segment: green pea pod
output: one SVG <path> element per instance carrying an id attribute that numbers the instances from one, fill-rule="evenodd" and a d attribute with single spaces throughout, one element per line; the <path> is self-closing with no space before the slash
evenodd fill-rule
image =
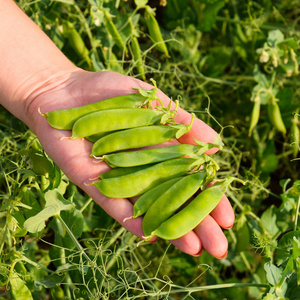
<path id="1" fill-rule="evenodd" d="M 159 184 L 171 179 L 184 175 L 195 168 L 199 167 L 206 159 L 202 156 L 199 158 L 179 158 L 159 163 L 139 171 L 126 175 L 97 181 L 93 183 L 104 196 L 112 198 L 127 198 L 140 195 Z"/>
<path id="2" fill-rule="evenodd" d="M 167 126 L 161 125 L 154 125 L 152 126 L 146 126 L 134 128 L 112 133 L 103 137 L 93 144 L 91 156 L 94 157 L 99 157 L 106 154 L 128 149 L 132 149 L 144 147 L 159 144 L 170 140 L 175 138 L 178 129 Z"/>
<path id="3" fill-rule="evenodd" d="M 94 144 L 92 148 L 91 157 L 99 157 L 103 155 L 123 150 L 139 148 L 159 144 L 168 141 L 175 138 L 177 139 L 184 134 L 190 131 L 192 124 L 193 120 L 192 118 L 191 125 L 186 125 L 178 124 L 173 126 L 165 125 L 155 125 L 145 126 L 127 129 L 112 133 L 105 136 L 101 138 L 96 142 Z"/>
<path id="4" fill-rule="evenodd" d="M 292 120 L 291 133 L 290 131 L 291 140 L 291 144 L 293 151 L 293 156 L 296 158 L 298 154 L 300 147 L 300 131 L 298 126 L 299 126 L 298 116 L 298 112 L 297 112 Z"/>
<path id="5" fill-rule="evenodd" d="M 111 36 L 116 45 L 122 50 L 124 50 L 126 54 L 127 52 L 126 46 L 121 36 L 112 20 L 110 13 L 106 10 L 103 10 L 104 14 L 105 21 L 105 25 L 108 32 Z"/>
<path id="6" fill-rule="evenodd" d="M 62 300 L 66 299 L 64 292 L 64 291 L 60 286 L 56 286 L 50 289 L 51 300 Z"/>
<path id="7" fill-rule="evenodd" d="M 34 299 L 29 289 L 26 284 L 19 276 L 16 272 L 11 272 L 9 280 L 10 282 L 11 291 L 13 298 L 13 299 L 20 300 L 32 300 Z"/>
<path id="8" fill-rule="evenodd" d="M 133 209 L 133 214 L 132 218 L 136 218 L 146 213 L 152 204 L 167 190 L 182 178 L 183 177 L 177 177 L 162 183 L 149 190 L 141 196 L 138 199 L 134 204 Z"/>
<path id="9" fill-rule="evenodd" d="M 73 24 L 67 21 L 63 23 L 64 32 L 66 33 L 68 40 L 71 46 L 75 51 L 79 57 L 86 60 L 89 64 L 91 63 L 89 55 L 89 51 L 86 46 L 80 34 L 78 33 Z"/>
<path id="10" fill-rule="evenodd" d="M 148 6 L 146 6 L 145 13 L 145 19 L 147 27 L 149 31 L 150 36 L 155 44 L 156 49 L 163 53 L 168 57 L 170 57 L 168 51 L 167 47 L 162 36 L 162 34 L 158 23 L 154 15 L 152 8 Z"/>
<path id="11" fill-rule="evenodd" d="M 111 133 L 113 132 L 108 131 L 110 132 L 107 132 L 96 134 L 91 135 L 86 137 L 87 140 L 93 143 L 94 143 L 101 138 L 106 135 Z"/>
<path id="12" fill-rule="evenodd" d="M 259 100 L 257 101 L 255 101 L 254 104 L 251 116 L 251 119 L 249 131 L 249 136 L 251 136 L 253 130 L 257 124 L 259 120 L 260 114 L 260 108 L 261 104 Z"/>
<path id="13" fill-rule="evenodd" d="M 186 176 L 181 179 L 168 189 L 152 204 L 146 213 L 143 219 L 142 225 L 143 231 L 145 236 L 150 236 L 152 232 L 158 228 L 161 224 L 169 218 L 188 200 L 197 192 L 202 185 L 205 179 L 206 175 L 206 171 L 204 170 Z"/>
<path id="14" fill-rule="evenodd" d="M 106 179 L 110 178 L 119 177 L 121 176 L 130 174 L 138 171 L 141 170 L 145 169 L 147 167 L 152 166 L 150 165 L 148 166 L 138 166 L 123 168 L 118 168 L 112 169 L 99 175 L 99 178 L 102 179 Z"/>
<path id="15" fill-rule="evenodd" d="M 136 68 L 139 74 L 144 81 L 146 80 L 144 64 L 143 63 L 141 55 L 141 51 L 138 40 L 136 36 L 133 36 L 131 40 L 131 45 L 134 62 L 136 63 Z"/>
<path id="16" fill-rule="evenodd" d="M 167 240 L 171 240 L 179 238 L 195 228 L 199 224 L 217 205 L 220 201 L 227 188 L 230 184 L 235 178 L 231 177 L 227 177 L 224 181 L 215 183 L 214 185 L 206 189 L 193 199 L 189 204 L 176 214 L 171 217 L 164 222 L 148 236 L 144 240 L 150 240 L 154 236 L 156 236 Z"/>
<path id="17" fill-rule="evenodd" d="M 141 150 L 137 151 L 121 152 L 105 155 L 102 156 L 103 161 L 105 161 L 109 166 L 113 168 L 118 167 L 129 167 L 139 165 L 143 165 L 151 163 L 155 163 L 171 159 L 189 155 L 196 153 L 203 147 L 198 145 L 184 144 L 179 144 L 172 146 Z"/>
<path id="18" fill-rule="evenodd" d="M 89 104 L 77 107 L 52 111 L 48 112 L 42 114 L 53 128 L 64 130 L 71 130 L 76 120 L 83 116 L 87 114 L 95 111 L 116 108 L 123 108 L 127 107 L 131 108 L 144 106 L 147 101 L 147 97 L 142 95 L 139 93 L 133 93 L 133 94 L 118 96 L 110 98 L 104 100 Z"/>
<path id="19" fill-rule="evenodd" d="M 272 125 L 279 131 L 283 133 L 284 135 L 286 132 L 286 128 L 284 123 L 282 119 L 280 109 L 277 103 L 278 102 L 273 101 L 268 103 L 268 115 Z"/>
<path id="20" fill-rule="evenodd" d="M 75 139 L 103 133 L 142 126 L 150 125 L 155 123 L 161 119 L 165 113 L 159 110 L 143 108 L 119 108 L 113 109 L 102 110 L 90 113 L 78 119 L 74 124 L 72 130 L 72 134 L 71 139 Z"/>

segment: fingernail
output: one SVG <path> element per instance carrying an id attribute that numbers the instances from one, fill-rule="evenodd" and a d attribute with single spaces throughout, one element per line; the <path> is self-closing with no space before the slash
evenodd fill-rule
<path id="1" fill-rule="evenodd" d="M 225 258 L 227 256 L 228 252 L 228 249 L 223 256 L 217 257 L 215 258 L 221 259 Z"/>
<path id="2" fill-rule="evenodd" d="M 225 229 L 230 229 L 234 226 L 232 225 L 227 227 L 222 227 Z"/>
<path id="3" fill-rule="evenodd" d="M 202 248 L 199 252 L 193 255 L 194 257 L 198 257 L 202 255 L 203 251 L 203 250 Z"/>

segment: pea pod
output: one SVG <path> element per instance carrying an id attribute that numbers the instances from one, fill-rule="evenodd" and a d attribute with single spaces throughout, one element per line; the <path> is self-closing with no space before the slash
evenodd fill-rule
<path id="1" fill-rule="evenodd" d="M 110 178 L 119 177 L 121 176 L 130 174 L 140 170 L 145 169 L 145 166 L 133 166 L 135 167 L 119 168 L 112 169 L 99 175 L 99 178 L 102 179 L 106 179 Z M 150 164 L 149 166 L 151 166 Z M 146 167 L 148 167 L 147 165 Z"/>
<path id="2" fill-rule="evenodd" d="M 203 163 L 204 159 L 203 155 L 199 158 L 179 158 L 162 162 L 127 175 L 97 181 L 93 183 L 104 196 L 112 198 L 127 198 L 140 195 L 144 193 L 155 186 L 173 178 L 181 176 L 198 167 Z"/>
<path id="3" fill-rule="evenodd" d="M 64 31 L 67 36 L 69 42 L 71 46 L 80 58 L 81 58 L 87 61 L 89 65 L 91 65 L 91 61 L 89 55 L 89 51 L 85 45 L 85 44 L 81 36 L 77 31 L 72 23 L 66 21 L 63 24 Z"/>
<path id="4" fill-rule="evenodd" d="M 136 218 L 146 213 L 147 211 L 154 202 L 168 189 L 181 179 L 183 177 L 176 177 L 160 184 L 149 190 L 141 196 L 138 199 L 134 204 L 133 209 L 133 214 L 132 218 Z"/>
<path id="5" fill-rule="evenodd" d="M 106 10 L 103 10 L 104 14 L 105 21 L 105 25 L 108 32 L 111 36 L 116 45 L 122 50 L 124 50 L 126 54 L 127 52 L 126 46 L 121 36 L 112 20 L 111 14 Z"/>
<path id="6" fill-rule="evenodd" d="M 190 130 L 192 125 L 193 120 L 190 125 L 184 125 L 178 124 L 173 126 L 165 125 L 154 125 L 138 127 L 120 131 L 109 134 L 101 138 L 93 144 L 91 155 L 93 157 L 99 157 L 106 154 L 128 149 L 132 149 L 144 147 L 159 144 L 170 140 L 175 138 L 177 139 Z"/>
<path id="7" fill-rule="evenodd" d="M 146 5 L 145 14 L 145 19 L 147 27 L 149 31 L 150 36 L 155 44 L 157 44 L 155 46 L 159 51 L 163 53 L 168 57 L 169 57 L 169 55 L 167 47 L 162 36 L 162 34 L 158 23 L 154 15 L 153 9 L 151 7 L 147 6 Z"/>
<path id="8" fill-rule="evenodd" d="M 64 130 L 71 130 L 76 120 L 83 116 L 87 114 L 95 111 L 116 108 L 128 107 L 132 108 L 137 107 L 141 107 L 147 103 L 147 97 L 142 95 L 139 93 L 135 93 L 127 95 L 117 96 L 93 103 L 81 106 L 67 109 L 55 110 L 48 112 L 42 114 L 53 128 Z"/>
<path id="9" fill-rule="evenodd" d="M 291 133 L 290 132 L 291 138 L 291 144 L 293 152 L 293 156 L 296 158 L 298 154 L 300 147 L 300 133 L 298 125 L 299 124 L 298 117 L 298 110 L 292 120 Z"/>
<path id="10" fill-rule="evenodd" d="M 133 36 L 131 40 L 131 45 L 134 62 L 136 63 L 136 68 L 139 74 L 144 81 L 146 80 L 145 71 L 141 55 L 141 51 L 138 40 L 136 36 Z"/>
<path id="11" fill-rule="evenodd" d="M 81 138 L 97 134 L 102 134 L 107 132 L 114 131 L 136 127 L 140 126 L 144 126 L 153 124 L 160 120 L 165 113 L 159 110 L 143 108 L 119 108 L 113 109 L 102 110 L 90 113 L 78 119 L 74 124 L 72 130 L 72 134 L 71 139 Z"/>
<path id="12" fill-rule="evenodd" d="M 259 120 L 260 114 L 260 107 L 261 105 L 260 100 L 256 100 L 254 103 L 253 109 L 252 111 L 250 125 L 249 132 L 249 136 L 251 136 L 253 130 L 257 124 Z"/>
<path id="13" fill-rule="evenodd" d="M 132 33 L 131 44 L 132 55 L 135 63 L 135 65 L 139 74 L 144 81 L 146 80 L 145 71 L 142 59 L 140 46 L 139 43 L 135 29 L 131 18 L 128 19 Z"/>
<path id="14" fill-rule="evenodd" d="M 147 211 L 143 219 L 142 225 L 143 231 L 145 236 L 150 236 L 152 232 L 156 229 L 165 221 L 170 217 L 189 199 L 197 192 L 202 185 L 205 179 L 206 175 L 206 171 L 204 170 L 186 176 L 182 178 L 173 185 L 162 194 L 150 207 Z"/>
<path id="15" fill-rule="evenodd" d="M 189 204 L 176 214 L 171 217 L 165 221 L 147 237 L 145 237 L 145 240 L 150 240 L 154 236 L 156 236 L 164 239 L 171 240 L 179 238 L 195 228 L 199 224 L 217 205 L 221 199 L 227 188 L 233 180 L 237 180 L 233 177 L 227 177 L 224 181 L 215 183 L 214 185 L 206 189 L 193 199 Z"/>
<path id="16" fill-rule="evenodd" d="M 273 101 L 268 103 L 268 115 L 272 124 L 276 129 L 284 134 L 286 133 L 286 128 L 284 122 L 283 122 L 279 106 L 278 106 L 277 102 Z"/>
<path id="17" fill-rule="evenodd" d="M 105 161 L 109 166 L 113 168 L 118 167 L 128 167 L 147 164 L 151 163 L 155 163 L 163 161 L 188 155 L 191 155 L 195 153 L 200 154 L 201 146 L 189 144 L 180 144 L 172 146 L 141 150 L 137 151 L 121 152 L 105 155 L 102 156 L 103 161 Z"/>

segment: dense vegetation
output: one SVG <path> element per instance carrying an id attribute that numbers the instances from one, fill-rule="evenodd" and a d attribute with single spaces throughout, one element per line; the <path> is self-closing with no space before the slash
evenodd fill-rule
<path id="1" fill-rule="evenodd" d="M 152 77 L 164 92 L 174 99 L 180 99 L 181 107 L 196 114 L 221 134 L 226 147 L 215 156 L 221 168 L 219 176 L 234 175 L 248 182 L 235 193 L 227 192 L 237 218 L 234 227 L 225 231 L 230 245 L 226 259 L 217 260 L 205 252 L 198 259 L 185 255 L 163 240 L 153 244 L 144 243 L 136 247 L 139 239 L 124 230 L 97 205 L 65 177 L 57 166 L 49 159 L 32 132 L 1 107 L 0 112 L 0 225 L 0 299 L 93 299 L 300 299 L 300 238 L 299 211 L 300 202 L 299 153 L 299 133 L 300 83 L 299 78 L 300 4 L 299 0 L 260 0 L 256 1 L 216 0 L 119 1 L 99 0 L 18 0 L 18 4 L 67 56 L 77 66 L 92 71 L 111 70 L 149 81 Z M 156 41 L 147 24 L 146 14 L 154 12 L 164 40 Z M 24 223 L 43 209 L 45 217 L 36 233 L 29 233 Z M 47 211 L 50 205 L 56 208 L 55 215 Z"/>

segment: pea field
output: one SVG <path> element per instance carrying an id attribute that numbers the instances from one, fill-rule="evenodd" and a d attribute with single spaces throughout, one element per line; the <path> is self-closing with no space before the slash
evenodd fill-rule
<path id="1" fill-rule="evenodd" d="M 44 151 L 33 132 L 1 106 L 0 115 L 0 299 L 30 300 L 91 299 L 229 299 L 300 300 L 300 78 L 299 74 L 300 52 L 300 0 L 185 0 L 16 0 L 19 6 L 50 38 L 63 53 L 78 67 L 93 72 L 108 70 L 137 78 L 152 84 L 156 82 L 158 88 L 174 100 L 179 100 L 180 106 L 205 122 L 221 135 L 223 147 L 212 157 L 218 166 L 217 179 L 233 177 L 244 183 L 232 182 L 234 189 L 228 189 L 226 194 L 234 209 L 235 222 L 233 227 L 224 231 L 228 241 L 228 255 L 222 259 L 217 259 L 204 251 L 199 258 L 184 254 L 163 238 L 154 243 L 143 242 L 121 226 L 86 194 L 69 180 Z M 37 216 L 41 228 L 29 231 L 29 224 Z M 48 213 L 51 206 L 56 208 L 55 213 Z"/>

